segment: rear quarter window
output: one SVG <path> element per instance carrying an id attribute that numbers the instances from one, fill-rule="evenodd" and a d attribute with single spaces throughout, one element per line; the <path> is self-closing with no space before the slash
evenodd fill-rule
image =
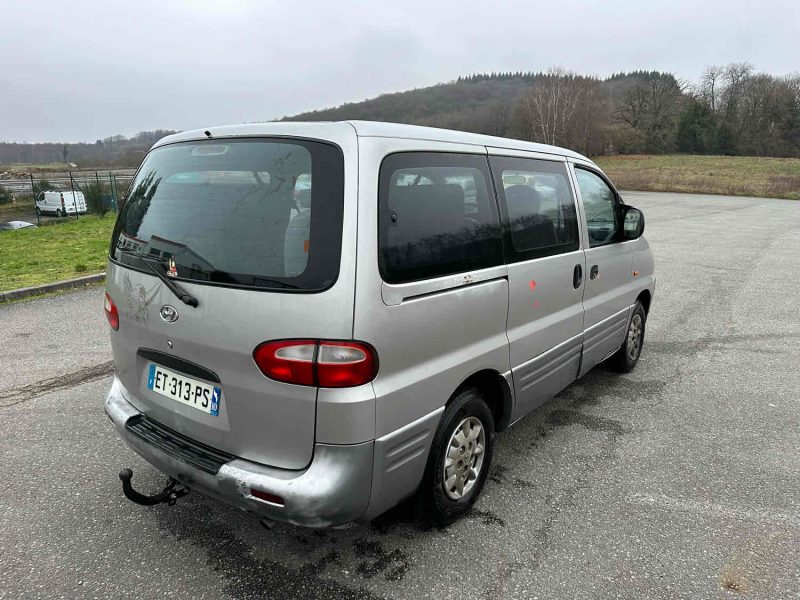
<path id="1" fill-rule="evenodd" d="M 502 247 L 496 203 L 493 196 L 486 157 L 482 155 L 410 152 L 390 155 L 382 163 L 379 178 L 379 264 L 382 277 L 387 283 L 401 283 L 443 276 L 502 264 Z"/>

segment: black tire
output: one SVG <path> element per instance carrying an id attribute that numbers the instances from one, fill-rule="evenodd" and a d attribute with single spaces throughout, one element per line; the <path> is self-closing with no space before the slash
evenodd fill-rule
<path id="1" fill-rule="evenodd" d="M 632 371 L 638 362 L 643 347 L 645 334 L 646 317 L 647 315 L 641 302 L 637 300 L 634 306 L 626 331 L 624 343 L 617 352 L 606 361 L 606 365 L 613 370 L 622 373 L 626 373 Z"/>
<path id="2" fill-rule="evenodd" d="M 483 397 L 476 389 L 468 388 L 457 393 L 445 410 L 438 426 L 428 459 L 420 491 L 423 516 L 436 526 L 443 527 L 452 523 L 469 511 L 481 492 L 490 468 L 495 434 L 493 416 Z M 455 500 L 450 494 L 458 494 L 458 489 L 446 491 L 445 462 L 452 437 L 457 433 L 456 428 L 466 420 L 469 431 L 478 431 L 474 419 L 481 424 L 484 433 L 482 459 L 475 478 L 462 485 L 463 495 Z M 477 455 L 472 454 L 473 448 L 478 448 L 480 436 L 466 450 L 469 464 L 477 465 Z M 461 459 L 448 467 L 460 471 Z M 459 452 L 456 445 L 453 451 Z"/>
<path id="3" fill-rule="evenodd" d="M 61 209 L 57 209 L 56 214 L 57 217 L 61 218 L 63 215 Z"/>

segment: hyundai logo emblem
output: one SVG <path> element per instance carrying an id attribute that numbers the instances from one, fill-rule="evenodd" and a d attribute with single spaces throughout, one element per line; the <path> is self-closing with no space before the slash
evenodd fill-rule
<path id="1" fill-rule="evenodd" d="M 170 305 L 163 305 L 160 310 L 160 315 L 163 320 L 168 323 L 173 323 L 177 321 L 179 317 L 177 309 Z"/>

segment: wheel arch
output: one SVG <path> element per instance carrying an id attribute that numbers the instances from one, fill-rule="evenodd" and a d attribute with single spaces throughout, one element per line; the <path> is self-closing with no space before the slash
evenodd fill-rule
<path id="1" fill-rule="evenodd" d="M 649 290 L 645 289 L 637 295 L 637 300 L 640 301 L 643 306 L 646 315 L 648 315 L 650 307 L 652 296 Z"/>
<path id="2" fill-rule="evenodd" d="M 507 378 L 497 371 L 492 369 L 483 369 L 471 375 L 460 384 L 448 400 L 448 404 L 456 397 L 461 390 L 468 388 L 474 388 L 481 393 L 489 406 L 495 422 L 495 431 L 502 431 L 509 425 L 513 411 L 513 397 L 511 385 Z"/>

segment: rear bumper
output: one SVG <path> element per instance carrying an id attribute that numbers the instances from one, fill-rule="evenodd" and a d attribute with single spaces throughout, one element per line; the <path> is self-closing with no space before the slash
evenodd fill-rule
<path id="1" fill-rule="evenodd" d="M 126 400 L 120 382 L 115 378 L 105 401 L 105 410 L 122 438 L 129 446 L 160 471 L 196 491 L 244 510 L 254 512 L 275 520 L 310 527 L 329 527 L 347 523 L 363 517 L 369 505 L 372 481 L 374 441 L 351 445 L 336 445 L 316 444 L 312 462 L 305 470 L 295 471 L 271 467 L 236 458 L 222 465 L 218 472 L 210 473 L 195 467 L 171 455 L 134 434 L 126 427 L 127 421 L 141 413 Z M 249 494 L 251 489 L 258 489 L 283 498 L 283 506 L 261 500 Z"/>

